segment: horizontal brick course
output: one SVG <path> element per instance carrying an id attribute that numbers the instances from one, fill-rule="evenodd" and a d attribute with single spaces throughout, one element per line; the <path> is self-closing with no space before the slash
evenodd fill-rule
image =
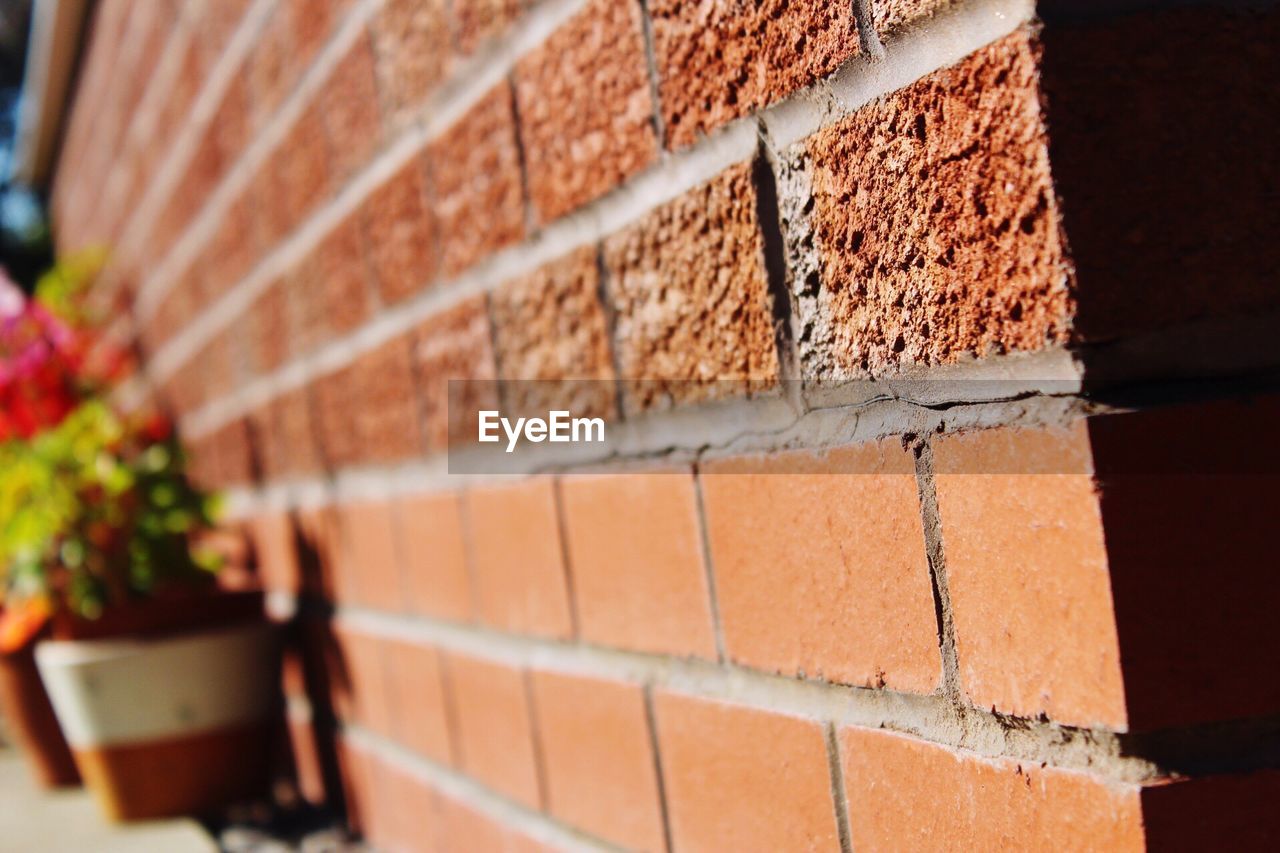
<path id="1" fill-rule="evenodd" d="M 381 298 L 386 305 L 399 302 L 417 292 L 433 279 L 437 267 L 436 228 L 426 197 L 426 187 L 421 161 L 413 157 L 368 196 L 360 208 L 365 227 L 366 239 Z"/>
<path id="2" fill-rule="evenodd" d="M 396 506 L 398 534 L 403 563 L 403 580 L 407 607 L 412 612 L 455 621 L 470 620 L 473 615 L 472 593 L 465 548 L 461 499 L 459 493 L 445 493 L 400 497 Z"/>

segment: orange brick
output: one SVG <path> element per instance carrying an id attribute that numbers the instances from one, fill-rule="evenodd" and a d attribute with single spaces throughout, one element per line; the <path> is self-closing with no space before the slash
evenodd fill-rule
<path id="1" fill-rule="evenodd" d="M 1002 849 L 1014 844 L 1020 849 L 1145 850 L 1138 793 L 1136 786 L 1110 785 L 1086 774 L 1006 760 L 987 760 L 893 733 L 847 727 L 839 733 L 852 845 L 856 849 Z"/>
<path id="2" fill-rule="evenodd" d="M 393 506 L 388 502 L 379 500 L 351 503 L 341 508 L 344 548 L 339 597 L 341 602 L 345 593 L 353 596 L 342 603 L 353 603 L 390 611 L 402 610 L 404 606 L 399 557 L 395 544 Z"/>
<path id="3" fill-rule="evenodd" d="M 581 636 L 585 641 L 655 653 L 715 658 L 716 652 L 693 478 L 687 469 L 615 475 L 568 476 L 560 481 L 568 550 Z"/>
<path id="4" fill-rule="evenodd" d="M 361 207 L 371 259 L 382 298 L 388 304 L 401 301 L 424 287 L 434 276 L 436 267 L 435 244 L 435 228 L 426 200 L 422 163 L 415 158 L 410 160 L 385 182 L 371 193 Z"/>
<path id="5" fill-rule="evenodd" d="M 931 692 L 940 682 L 941 666 L 934 609 L 912 458 L 895 440 L 814 453 L 802 452 L 721 460 L 707 464 L 701 478 L 715 581 L 726 651 L 732 660 L 755 667 L 839 682 L 917 692 Z"/>
<path id="6" fill-rule="evenodd" d="M 1085 426 L 1081 424 L 1068 430 L 992 430 L 943 438 L 935 442 L 936 485 L 963 687 L 974 704 L 1025 717 L 1045 713 L 1061 723 L 1126 727 L 1125 698 L 1102 520 L 1092 478 L 1092 460 Z"/>
<path id="7" fill-rule="evenodd" d="M 448 653 L 445 657 L 448 684 L 453 703 L 458 764 L 464 772 L 494 789 L 532 808 L 539 808 L 541 800 L 525 676 L 521 671 L 498 664 Z"/>
<path id="8" fill-rule="evenodd" d="M 259 576 L 264 587 L 269 590 L 295 592 L 299 590 L 301 581 L 294 539 L 295 535 L 291 518 L 285 512 L 268 512 L 255 517 L 249 522 Z"/>
<path id="9" fill-rule="evenodd" d="M 456 621 L 467 621 L 473 617 L 470 582 L 466 561 L 461 499 L 458 493 L 438 493 L 401 498 L 397 503 L 397 522 L 402 555 L 406 603 L 411 612 Z"/>
<path id="10" fill-rule="evenodd" d="M 400 851 L 421 851 L 443 849 L 438 846 L 440 830 L 440 802 L 435 790 L 424 780 L 406 768 L 390 762 L 383 762 L 380 769 L 379 788 L 381 819 L 376 822 L 376 831 L 365 839 L 377 844 L 380 849 Z"/>
<path id="11" fill-rule="evenodd" d="M 541 757 L 544 761 L 548 811 L 559 820 L 628 849 L 661 851 L 665 845 L 658 781 L 643 691 L 639 685 L 603 681 L 547 672 L 535 672 L 531 675 Z"/>
<path id="12" fill-rule="evenodd" d="M 300 116 L 279 145 L 266 160 L 258 180 L 262 219 L 262 236 L 264 244 L 273 245 L 292 232 L 329 193 L 331 178 L 331 169 L 324 125 L 318 106 L 314 104 Z"/>
<path id="13" fill-rule="evenodd" d="M 478 614 L 482 622 L 501 630 L 567 639 L 572 633 L 571 611 L 563 561 L 553 482 L 550 478 L 534 478 L 514 484 L 476 488 L 466 493 L 467 530 L 472 554 Z"/>
<path id="14" fill-rule="evenodd" d="M 825 732 L 819 722 L 660 691 L 654 698 L 657 732 L 674 849 L 694 851 L 747 850 L 840 850 Z"/>
<path id="15" fill-rule="evenodd" d="M 451 56 L 448 17 L 445 0 L 388 0 L 371 25 L 378 57 L 378 72 L 382 91 L 395 122 L 405 121 L 416 106 L 421 106 L 449 68 Z"/>
<path id="16" fill-rule="evenodd" d="M 475 434 L 475 413 L 481 410 L 498 408 L 490 327 L 485 298 L 481 296 L 465 300 L 442 312 L 429 317 L 416 328 L 414 356 L 428 449 L 435 451 L 447 449 L 451 437 L 465 436 L 469 441 Z M 449 380 L 473 380 L 468 382 L 456 382 L 451 389 Z"/>
<path id="17" fill-rule="evenodd" d="M 336 657 L 331 664 L 330 678 L 334 692 L 335 711 L 343 718 L 350 718 L 380 735 L 391 737 L 393 732 L 389 690 L 385 660 L 385 642 L 380 638 L 340 625 L 335 629 Z"/>
<path id="18" fill-rule="evenodd" d="M 396 739 L 414 751 L 441 763 L 448 764 L 452 762 L 444 691 L 439 654 L 435 648 L 404 640 L 388 640 L 387 645 L 391 711 Z"/>
<path id="19" fill-rule="evenodd" d="M 441 820 L 443 840 L 440 850 L 499 851 L 506 853 L 549 853 L 557 849 L 543 844 L 519 832 L 496 819 L 460 801 L 441 795 Z"/>
<path id="20" fill-rule="evenodd" d="M 454 0 L 452 7 L 457 45 L 461 53 L 469 54 L 486 41 L 500 34 L 517 18 L 528 4 L 528 0 Z"/>

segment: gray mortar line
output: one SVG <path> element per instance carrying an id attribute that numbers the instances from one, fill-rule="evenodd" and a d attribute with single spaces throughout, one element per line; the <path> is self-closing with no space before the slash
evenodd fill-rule
<path id="1" fill-rule="evenodd" d="M 936 615 L 944 694 L 961 714 L 968 703 L 961 682 L 953 607 L 950 594 L 935 483 L 932 447 L 927 436 L 915 438 L 912 444 L 921 517 Z"/>

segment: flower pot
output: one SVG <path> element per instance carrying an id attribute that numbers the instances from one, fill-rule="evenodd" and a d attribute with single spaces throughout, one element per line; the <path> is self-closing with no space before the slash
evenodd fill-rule
<path id="1" fill-rule="evenodd" d="M 264 793 L 268 778 L 272 713 L 277 707 L 277 652 L 273 626 L 261 620 L 174 636 L 42 641 L 35 650 L 39 671 L 83 778 L 109 819 L 128 820 L 203 813 Z"/>
<path id="2" fill-rule="evenodd" d="M 47 788 L 78 785 L 80 780 L 71 752 L 59 726 L 54 711 L 39 675 L 34 656 L 34 642 L 29 642 L 16 649 L 0 652 L 0 709 L 14 738 L 22 749 L 38 783 Z"/>

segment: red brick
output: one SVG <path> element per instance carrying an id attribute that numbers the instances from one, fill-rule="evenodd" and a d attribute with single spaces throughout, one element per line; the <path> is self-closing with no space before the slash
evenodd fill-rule
<path id="1" fill-rule="evenodd" d="M 443 764 L 450 764 L 452 759 L 446 705 L 439 653 L 435 648 L 408 641 L 390 640 L 387 647 L 391 709 L 395 736 L 398 741 L 418 753 Z"/>
<path id="2" fill-rule="evenodd" d="M 600 279 L 595 246 L 586 246 L 547 264 L 531 274 L 505 283 L 491 298 L 498 375 L 505 381 L 505 409 L 520 415 L 543 414 L 554 409 L 567 409 L 577 416 L 613 417 L 616 413 L 614 375 L 607 324 L 599 293 Z"/>
<path id="3" fill-rule="evenodd" d="M 306 387 L 299 387 L 282 393 L 275 398 L 272 404 L 276 411 L 275 421 L 278 432 L 278 442 L 283 451 L 282 458 L 278 462 L 281 473 L 294 476 L 306 476 L 319 472 L 324 466 L 317 439 Z"/>
<path id="4" fill-rule="evenodd" d="M 690 851 L 803 849 L 836 851 L 840 849 L 824 728 L 819 722 L 660 691 L 654 697 L 657 735 L 665 785 L 673 848 Z"/>
<path id="5" fill-rule="evenodd" d="M 475 415 L 480 409 L 497 409 L 497 390 L 489 320 L 484 297 L 477 295 L 423 321 L 415 331 L 414 356 L 428 449 L 435 451 L 446 449 L 451 436 L 471 438 L 475 433 Z M 454 383 L 452 392 L 457 398 L 451 401 L 450 380 L 473 380 Z"/>
<path id="6" fill-rule="evenodd" d="M 531 808 L 539 808 L 541 801 L 525 675 L 521 671 L 498 664 L 449 653 L 445 658 L 448 683 L 454 705 L 459 766 L 463 771 L 489 787 Z"/>
<path id="7" fill-rule="evenodd" d="M 253 127 L 259 130 L 269 122 L 297 79 L 298 66 L 292 51 L 292 23 L 286 3 L 279 3 L 272 9 L 246 61 L 245 70 L 251 86 L 253 108 L 252 113 Z"/>
<path id="8" fill-rule="evenodd" d="M 417 399 L 415 393 L 411 345 L 407 335 L 392 339 L 361 355 L 354 365 L 355 390 L 358 395 L 358 406 L 349 413 L 349 419 L 361 443 L 360 459 L 366 462 L 393 462 L 419 455 L 422 451 L 422 434 L 419 424 Z"/>
<path id="9" fill-rule="evenodd" d="M 539 222 L 550 222 L 616 187 L 654 161 L 658 150 L 652 122 L 653 113 L 641 29 L 639 4 L 602 0 L 594 0 L 516 65 L 515 77 L 522 141 L 526 157 L 531 200 Z"/>
<path id="10" fill-rule="evenodd" d="M 687 468 L 628 474 L 571 476 L 560 480 L 565 529 L 581 638 L 587 642 L 653 653 L 716 658 L 716 651 L 693 477 Z"/>
<path id="11" fill-rule="evenodd" d="M 657 0 L 650 4 L 662 111 L 670 147 L 692 144 L 698 136 L 771 103 L 832 73 L 840 64 L 858 53 L 859 39 L 851 4 L 806 0 L 796 3 L 774 0 L 762 3 L 718 3 L 713 0 Z"/>
<path id="12" fill-rule="evenodd" d="M 276 421 L 276 411 L 268 402 L 251 410 L 247 416 L 249 431 L 256 461 L 263 482 L 272 482 L 284 476 L 284 451 L 281 434 Z"/>
<path id="13" fill-rule="evenodd" d="M 352 416 L 352 405 L 356 397 L 355 372 L 354 365 L 349 365 L 324 375 L 313 381 L 312 392 L 315 403 L 315 415 L 326 467 L 330 470 L 336 470 L 353 465 L 361 459 L 364 450 Z"/>
<path id="14" fill-rule="evenodd" d="M 337 576 L 342 558 L 340 524 L 336 508 L 332 506 L 302 507 L 296 513 L 298 534 L 299 558 L 304 590 L 313 595 L 318 595 L 331 602 L 336 599 Z"/>
<path id="15" fill-rule="evenodd" d="M 459 51 L 464 54 L 470 54 L 487 41 L 502 34 L 505 29 L 518 18 L 528 4 L 528 0 L 453 0 L 452 10 L 455 27 L 455 40 Z"/>
<path id="16" fill-rule="evenodd" d="M 287 513 L 277 511 L 258 515 L 249 522 L 258 572 L 265 589 L 296 592 L 300 589 L 301 580 L 294 540 L 294 531 L 291 517 Z"/>
<path id="17" fill-rule="evenodd" d="M 344 544 L 343 563 L 339 574 L 343 579 L 339 594 L 342 603 L 354 603 L 389 611 L 402 610 L 404 605 L 399 556 L 395 546 L 394 519 L 391 503 L 384 501 L 362 501 L 342 506 L 341 513 Z M 350 599 L 341 594 L 348 589 L 352 590 Z"/>
<path id="18" fill-rule="evenodd" d="M 723 389 L 693 383 L 714 380 L 756 380 L 769 385 L 778 379 L 778 362 L 750 164 L 742 164 L 647 215 L 640 222 L 605 241 L 605 260 L 615 312 L 615 337 L 619 367 L 624 379 L 651 380 L 628 388 L 628 404 L 644 407 L 660 402 L 666 396 L 683 400 L 714 394 Z"/>
<path id="19" fill-rule="evenodd" d="M 469 575 L 466 562 L 461 499 L 458 493 L 445 492 L 404 497 L 397 502 L 397 523 L 402 556 L 406 603 L 410 612 L 455 621 L 469 621 L 473 615 Z"/>
<path id="20" fill-rule="evenodd" d="M 361 208 L 372 264 L 383 301 L 389 304 L 400 301 L 420 290 L 432 280 L 436 271 L 435 226 L 425 201 L 425 187 L 421 162 L 415 158 L 410 160 L 368 197 Z"/>
<path id="21" fill-rule="evenodd" d="M 374 56 L 369 38 L 361 37 L 356 40 L 320 89 L 321 106 L 332 150 L 335 180 L 343 181 L 367 164 L 382 142 L 382 119 L 379 105 Z"/>
<path id="22" fill-rule="evenodd" d="M 215 299 L 223 294 L 244 277 L 258 259 L 260 250 L 256 237 L 256 210 L 254 194 L 252 190 L 243 193 L 228 205 L 200 258 L 206 280 L 209 284 L 210 297 Z"/>
<path id="23" fill-rule="evenodd" d="M 290 339 L 288 293 L 283 280 L 277 280 L 270 283 L 249 309 L 247 320 L 252 327 L 250 360 L 255 374 L 263 374 L 276 370 L 284 364 L 289 354 L 288 349 Z"/>
<path id="24" fill-rule="evenodd" d="M 444 0 L 388 0 L 372 23 L 378 62 L 378 74 L 385 103 L 397 123 L 407 120 L 415 107 L 421 107 L 449 68 L 451 54 L 447 12 Z"/>
<path id="25" fill-rule="evenodd" d="M 478 614 L 481 622 L 504 631 L 567 639 L 572 633 L 571 611 L 564 568 L 553 481 L 549 478 L 534 478 L 514 484 L 479 487 L 466 492 L 467 533 L 471 549 Z"/>
<path id="26" fill-rule="evenodd" d="M 340 625 L 335 631 L 337 657 L 333 664 L 335 670 L 330 675 L 335 691 L 335 711 L 344 719 L 348 717 L 378 734 L 388 737 L 392 736 L 392 721 L 385 655 L 385 641 L 378 637 Z"/>
<path id="27" fill-rule="evenodd" d="M 302 113 L 277 147 L 267 159 L 257 179 L 261 212 L 261 234 L 264 245 L 273 246 L 295 230 L 315 207 L 328 196 L 331 183 L 331 170 L 323 120 L 318 105 L 313 104 Z"/>
<path id="28" fill-rule="evenodd" d="M 1038 98 L 1035 49 L 1030 36 L 1021 30 L 900 91 L 872 103 L 808 140 L 818 245 L 822 247 L 821 282 L 816 294 L 800 296 L 801 354 L 807 375 L 823 377 L 886 373 L 913 364 L 951 363 L 966 355 L 1042 349 L 1066 341 L 1072 304 Z"/>
<path id="29" fill-rule="evenodd" d="M 548 811 L 558 820 L 631 850 L 662 850 L 665 845 L 659 787 L 643 691 L 639 685 L 597 680 L 547 672 L 535 672 L 531 675 L 540 754 L 544 763 Z"/>
<path id="30" fill-rule="evenodd" d="M 310 65 L 341 18 L 353 4 L 354 0 L 285 0 L 291 31 L 293 58 L 300 68 Z"/>
<path id="31" fill-rule="evenodd" d="M 965 849 L 999 849 L 1014 845 L 1026 849 L 1145 850 L 1137 788 L 1130 785 L 1111 785 L 1083 773 L 1041 767 L 1039 763 L 984 759 L 894 733 L 850 727 L 839 732 L 852 845 L 856 849 L 928 849 L 938 847 Z"/>
<path id="32" fill-rule="evenodd" d="M 1062 723 L 1126 727 L 1124 688 L 1102 520 L 1092 478 L 1092 463 L 1086 430 L 1082 423 L 1068 430 L 993 430 L 943 438 L 935 442 L 937 494 L 963 686 L 975 705 L 1024 716 L 1045 714 Z"/>
<path id="33" fill-rule="evenodd" d="M 505 853 L 551 853 L 561 848 L 546 845 L 520 832 L 497 819 L 479 811 L 461 801 L 442 796 L 442 822 L 444 841 L 443 850 L 463 849 L 481 851 L 501 851 Z"/>
<path id="34" fill-rule="evenodd" d="M 491 90 L 463 116 L 427 147 L 427 161 L 431 166 L 433 209 L 440 236 L 442 274 L 449 278 L 456 275 L 491 253 L 519 241 L 524 235 L 524 205 L 520 160 L 510 86 L 505 80 Z"/>
<path id="35" fill-rule="evenodd" d="M 941 670 L 935 615 L 912 457 L 894 440 L 817 453 L 793 452 L 767 457 L 744 457 L 713 461 L 704 467 L 701 482 L 726 654 L 734 661 L 755 667 L 843 683 L 925 693 L 939 686 Z"/>
<path id="36" fill-rule="evenodd" d="M 229 81 L 209 126 L 216 135 L 218 147 L 221 153 L 222 162 L 229 164 L 236 162 L 253 136 L 251 83 L 246 75 L 237 74 Z"/>

